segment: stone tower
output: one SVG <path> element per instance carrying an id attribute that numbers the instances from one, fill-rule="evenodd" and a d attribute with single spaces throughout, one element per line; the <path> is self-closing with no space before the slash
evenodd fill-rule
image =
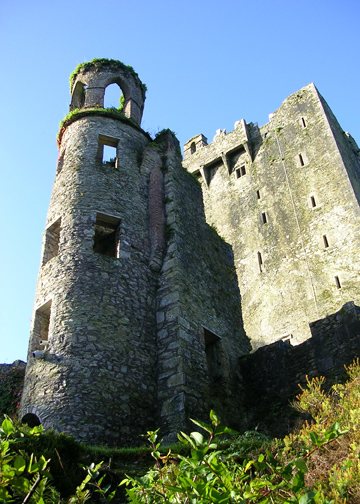
<path id="1" fill-rule="evenodd" d="M 242 120 L 235 123 L 235 129 L 229 133 L 219 130 L 209 146 L 203 134 L 193 137 L 185 146 L 184 166 L 202 182 L 206 218 L 209 224 L 214 225 L 233 250 L 242 303 L 244 326 L 254 349 L 279 340 L 285 340 L 296 345 L 310 337 L 309 323 L 325 317 L 339 310 L 349 300 L 359 304 L 360 194 L 360 151 L 352 137 L 343 131 L 324 99 L 312 83 L 285 99 L 279 110 L 270 115 L 270 121 L 262 126 Z"/>
<path id="2" fill-rule="evenodd" d="M 44 236 L 41 263 L 37 286 L 24 390 L 19 417 L 30 422 L 41 422 L 45 427 L 72 433 L 79 440 L 101 443 L 139 442 L 139 434 L 161 425 L 167 434 L 185 425 L 188 416 L 203 415 L 222 398 L 223 407 L 230 413 L 239 408 L 230 393 L 230 381 L 235 379 L 237 358 L 251 349 L 242 326 L 240 298 L 235 276 L 231 248 L 206 224 L 200 185 L 182 168 L 178 142 L 168 130 L 153 141 L 140 127 L 146 89 L 132 68 L 112 60 L 94 60 L 89 63 L 80 65 L 72 76 L 70 114 L 60 130 L 58 162 Z M 112 83 L 118 84 L 124 96 L 123 110 L 103 109 L 105 88 Z M 103 155 L 106 146 L 114 150 L 113 160 L 105 161 Z"/>

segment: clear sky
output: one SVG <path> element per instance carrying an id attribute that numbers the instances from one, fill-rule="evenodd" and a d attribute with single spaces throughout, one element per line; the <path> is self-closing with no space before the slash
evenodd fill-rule
<path id="1" fill-rule="evenodd" d="M 278 108 L 287 96 L 313 81 L 331 107 L 344 130 L 350 132 L 360 143 L 360 67 L 359 62 L 360 0 L 150 0 L 61 0 L 0 0 L 0 36 L 1 58 L 0 96 L 1 104 L 0 133 L 0 210 L 0 362 L 8 363 L 26 356 L 42 239 L 57 159 L 56 136 L 59 122 L 67 113 L 70 100 L 68 77 L 78 64 L 96 58 L 113 58 L 133 66 L 148 89 L 142 126 L 153 135 L 165 127 L 176 133 L 181 145 L 194 135 L 202 133 L 211 141 L 217 129 L 233 130 L 235 121 L 243 118 L 248 122 L 267 123 L 269 114 Z"/>

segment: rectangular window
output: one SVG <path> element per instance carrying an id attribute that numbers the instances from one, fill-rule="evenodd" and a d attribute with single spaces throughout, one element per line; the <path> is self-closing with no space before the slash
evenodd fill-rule
<path id="1" fill-rule="evenodd" d="M 323 235 L 323 238 L 324 248 L 328 248 L 329 246 L 328 240 L 326 236 L 327 235 Z"/>
<path id="2" fill-rule="evenodd" d="M 267 222 L 267 217 L 265 212 L 264 211 L 261 215 L 261 218 L 262 224 L 266 224 Z"/>
<path id="3" fill-rule="evenodd" d="M 31 352 L 39 350 L 41 346 L 45 346 L 48 340 L 49 335 L 49 331 L 51 311 L 51 307 L 52 301 L 50 300 L 39 308 L 38 308 L 35 313 L 33 331 L 31 341 Z"/>
<path id="4" fill-rule="evenodd" d="M 100 213 L 97 212 L 95 226 L 94 244 L 93 248 L 94 252 L 111 257 L 119 258 L 120 254 L 120 219 L 113 216 Z"/>
<path id="5" fill-rule="evenodd" d="M 298 158 L 300 166 L 301 167 L 305 165 L 302 154 L 298 154 Z"/>
<path id="6" fill-rule="evenodd" d="M 260 199 L 260 192 L 258 189 L 256 195 L 257 193 L 257 199 Z"/>
<path id="7" fill-rule="evenodd" d="M 315 197 L 313 196 L 310 197 L 311 203 L 311 205 L 313 208 L 317 206 L 316 205 Z"/>
<path id="8" fill-rule="evenodd" d="M 45 230 L 45 238 L 43 255 L 42 266 L 46 264 L 50 260 L 54 257 L 58 255 L 58 251 L 60 238 L 61 222 L 61 218 L 59 218 L 50 226 Z"/>
<path id="9" fill-rule="evenodd" d="M 99 135 L 98 140 L 98 145 L 97 160 L 103 164 L 109 166 L 113 167 L 118 168 L 117 148 L 119 140 L 115 138 L 110 137 L 103 135 Z"/>
<path id="10" fill-rule="evenodd" d="M 239 178 L 245 175 L 246 175 L 246 169 L 245 165 L 243 165 L 241 166 L 235 170 L 236 178 Z"/>

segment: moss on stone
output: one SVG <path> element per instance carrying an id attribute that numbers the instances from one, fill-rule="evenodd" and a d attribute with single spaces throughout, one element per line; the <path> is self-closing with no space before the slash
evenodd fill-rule
<path id="1" fill-rule="evenodd" d="M 120 70 L 118 69 L 125 70 L 134 76 L 139 82 L 143 90 L 146 91 L 147 89 L 146 84 L 142 83 L 138 75 L 135 71 L 132 66 L 125 64 L 118 60 L 102 58 L 95 58 L 89 62 L 80 63 L 76 68 L 71 74 L 69 79 L 70 83 L 70 92 L 71 92 L 75 81 L 78 74 L 86 72 L 90 70 L 100 71 L 104 69 L 104 67 L 108 68 L 113 71 Z"/>

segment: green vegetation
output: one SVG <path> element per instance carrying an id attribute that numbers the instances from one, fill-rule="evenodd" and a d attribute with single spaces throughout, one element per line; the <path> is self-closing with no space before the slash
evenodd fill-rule
<path id="1" fill-rule="evenodd" d="M 246 432 L 241 435 L 222 425 L 214 411 L 210 413 L 211 424 L 193 420 L 197 430 L 189 434 L 182 432 L 178 435 L 180 443 L 161 452 L 161 443 L 158 439 L 158 431 L 149 431 L 146 436 L 151 448 L 115 450 L 97 447 L 90 448 L 76 442 L 68 436 L 43 432 L 41 427 L 31 428 L 19 426 L 6 417 L 0 429 L 0 502 L 77 504 L 87 502 L 131 502 L 135 504 L 149 503 L 220 504 L 232 503 L 245 504 L 354 504 L 360 502 L 360 364 L 357 360 L 346 369 L 350 380 L 346 383 L 333 385 L 327 394 L 323 389 L 324 377 L 308 380 L 307 387 L 302 389 L 293 406 L 299 411 L 311 415 L 312 420 L 305 422 L 301 429 L 280 440 L 272 440 L 257 432 Z M 95 465 L 90 460 L 110 460 L 107 464 L 100 462 Z M 150 469 L 150 452 L 156 464 Z M 121 493 L 125 488 L 126 496 Z"/>
<path id="2" fill-rule="evenodd" d="M 135 71 L 132 66 L 126 65 L 118 60 L 102 58 L 96 58 L 88 62 L 79 64 L 76 68 L 71 74 L 69 79 L 70 83 L 70 93 L 76 78 L 79 73 L 84 71 L 93 70 L 98 71 L 106 67 L 113 71 L 116 71 L 120 69 L 125 70 L 132 74 L 139 82 L 144 92 L 147 90 L 146 84 L 141 83 L 138 75 Z"/>
<path id="3" fill-rule="evenodd" d="M 121 120 L 130 124 L 141 131 L 143 131 L 133 120 L 125 116 L 126 115 L 122 112 L 121 101 L 121 96 L 120 99 L 120 108 L 102 108 L 98 107 L 83 109 L 75 109 L 70 112 L 65 117 L 59 124 L 59 131 L 57 135 L 57 144 L 59 149 L 62 137 L 66 129 L 70 124 L 79 119 L 84 117 L 93 116 L 97 116 L 101 115 L 103 116 Z"/>
<path id="4" fill-rule="evenodd" d="M 25 369 L 20 367 L 9 366 L 9 368 L 0 372 L 0 416 L 6 413 L 11 417 L 14 417 L 16 413 L 22 393 Z"/>

